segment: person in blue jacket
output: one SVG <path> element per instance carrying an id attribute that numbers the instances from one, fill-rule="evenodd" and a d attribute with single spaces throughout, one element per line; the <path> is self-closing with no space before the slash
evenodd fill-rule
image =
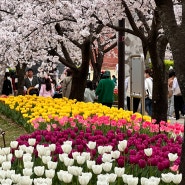
<path id="1" fill-rule="evenodd" d="M 105 71 L 103 75 L 103 79 L 100 80 L 98 85 L 96 89 L 96 94 L 98 97 L 98 102 L 109 107 L 113 107 L 112 106 L 114 99 L 114 91 L 115 85 L 113 81 L 110 77 L 111 77 L 110 71 Z"/>

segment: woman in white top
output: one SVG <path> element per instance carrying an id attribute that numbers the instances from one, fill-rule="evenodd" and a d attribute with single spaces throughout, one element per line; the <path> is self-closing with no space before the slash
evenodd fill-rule
<path id="1" fill-rule="evenodd" d="M 45 81 L 45 83 L 41 85 L 40 91 L 39 92 L 39 96 L 48 97 L 53 97 L 54 95 L 54 89 L 52 84 L 51 83 L 50 79 L 48 78 L 46 78 Z"/>

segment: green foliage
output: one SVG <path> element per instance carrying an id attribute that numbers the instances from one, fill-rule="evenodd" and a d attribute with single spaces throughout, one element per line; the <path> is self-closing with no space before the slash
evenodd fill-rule
<path id="1" fill-rule="evenodd" d="M 165 66 L 167 70 L 171 67 L 170 66 L 174 67 L 174 61 L 172 60 L 164 60 Z"/>

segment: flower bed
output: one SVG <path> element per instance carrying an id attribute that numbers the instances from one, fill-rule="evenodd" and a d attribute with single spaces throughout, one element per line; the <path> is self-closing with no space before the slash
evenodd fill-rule
<path id="1" fill-rule="evenodd" d="M 130 111 L 114 108 L 109 108 L 96 103 L 85 103 L 74 100 L 45 98 L 33 96 L 20 96 L 16 97 L 0 98 L 0 110 L 8 116 L 15 120 L 29 130 L 30 134 L 21 136 L 16 141 L 12 141 L 9 147 L 0 149 L 0 178 L 1 184 L 49 184 L 75 184 L 85 184 L 89 185 L 102 184 L 118 184 L 137 184 L 145 185 L 152 184 L 156 185 L 169 184 L 179 184 L 182 178 L 182 174 L 178 174 L 178 166 L 180 162 L 182 139 L 182 135 L 184 131 L 183 125 L 177 123 L 172 124 L 161 121 L 160 125 L 155 124 L 155 120 L 150 120 L 149 116 L 143 116 L 138 113 L 134 114 Z"/>

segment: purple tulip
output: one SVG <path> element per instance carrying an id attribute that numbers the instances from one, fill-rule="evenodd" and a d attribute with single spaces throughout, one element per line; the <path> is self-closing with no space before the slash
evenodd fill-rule
<path id="1" fill-rule="evenodd" d="M 139 168 L 140 167 L 141 168 L 145 168 L 147 164 L 145 160 L 141 159 L 138 161 Z"/>

